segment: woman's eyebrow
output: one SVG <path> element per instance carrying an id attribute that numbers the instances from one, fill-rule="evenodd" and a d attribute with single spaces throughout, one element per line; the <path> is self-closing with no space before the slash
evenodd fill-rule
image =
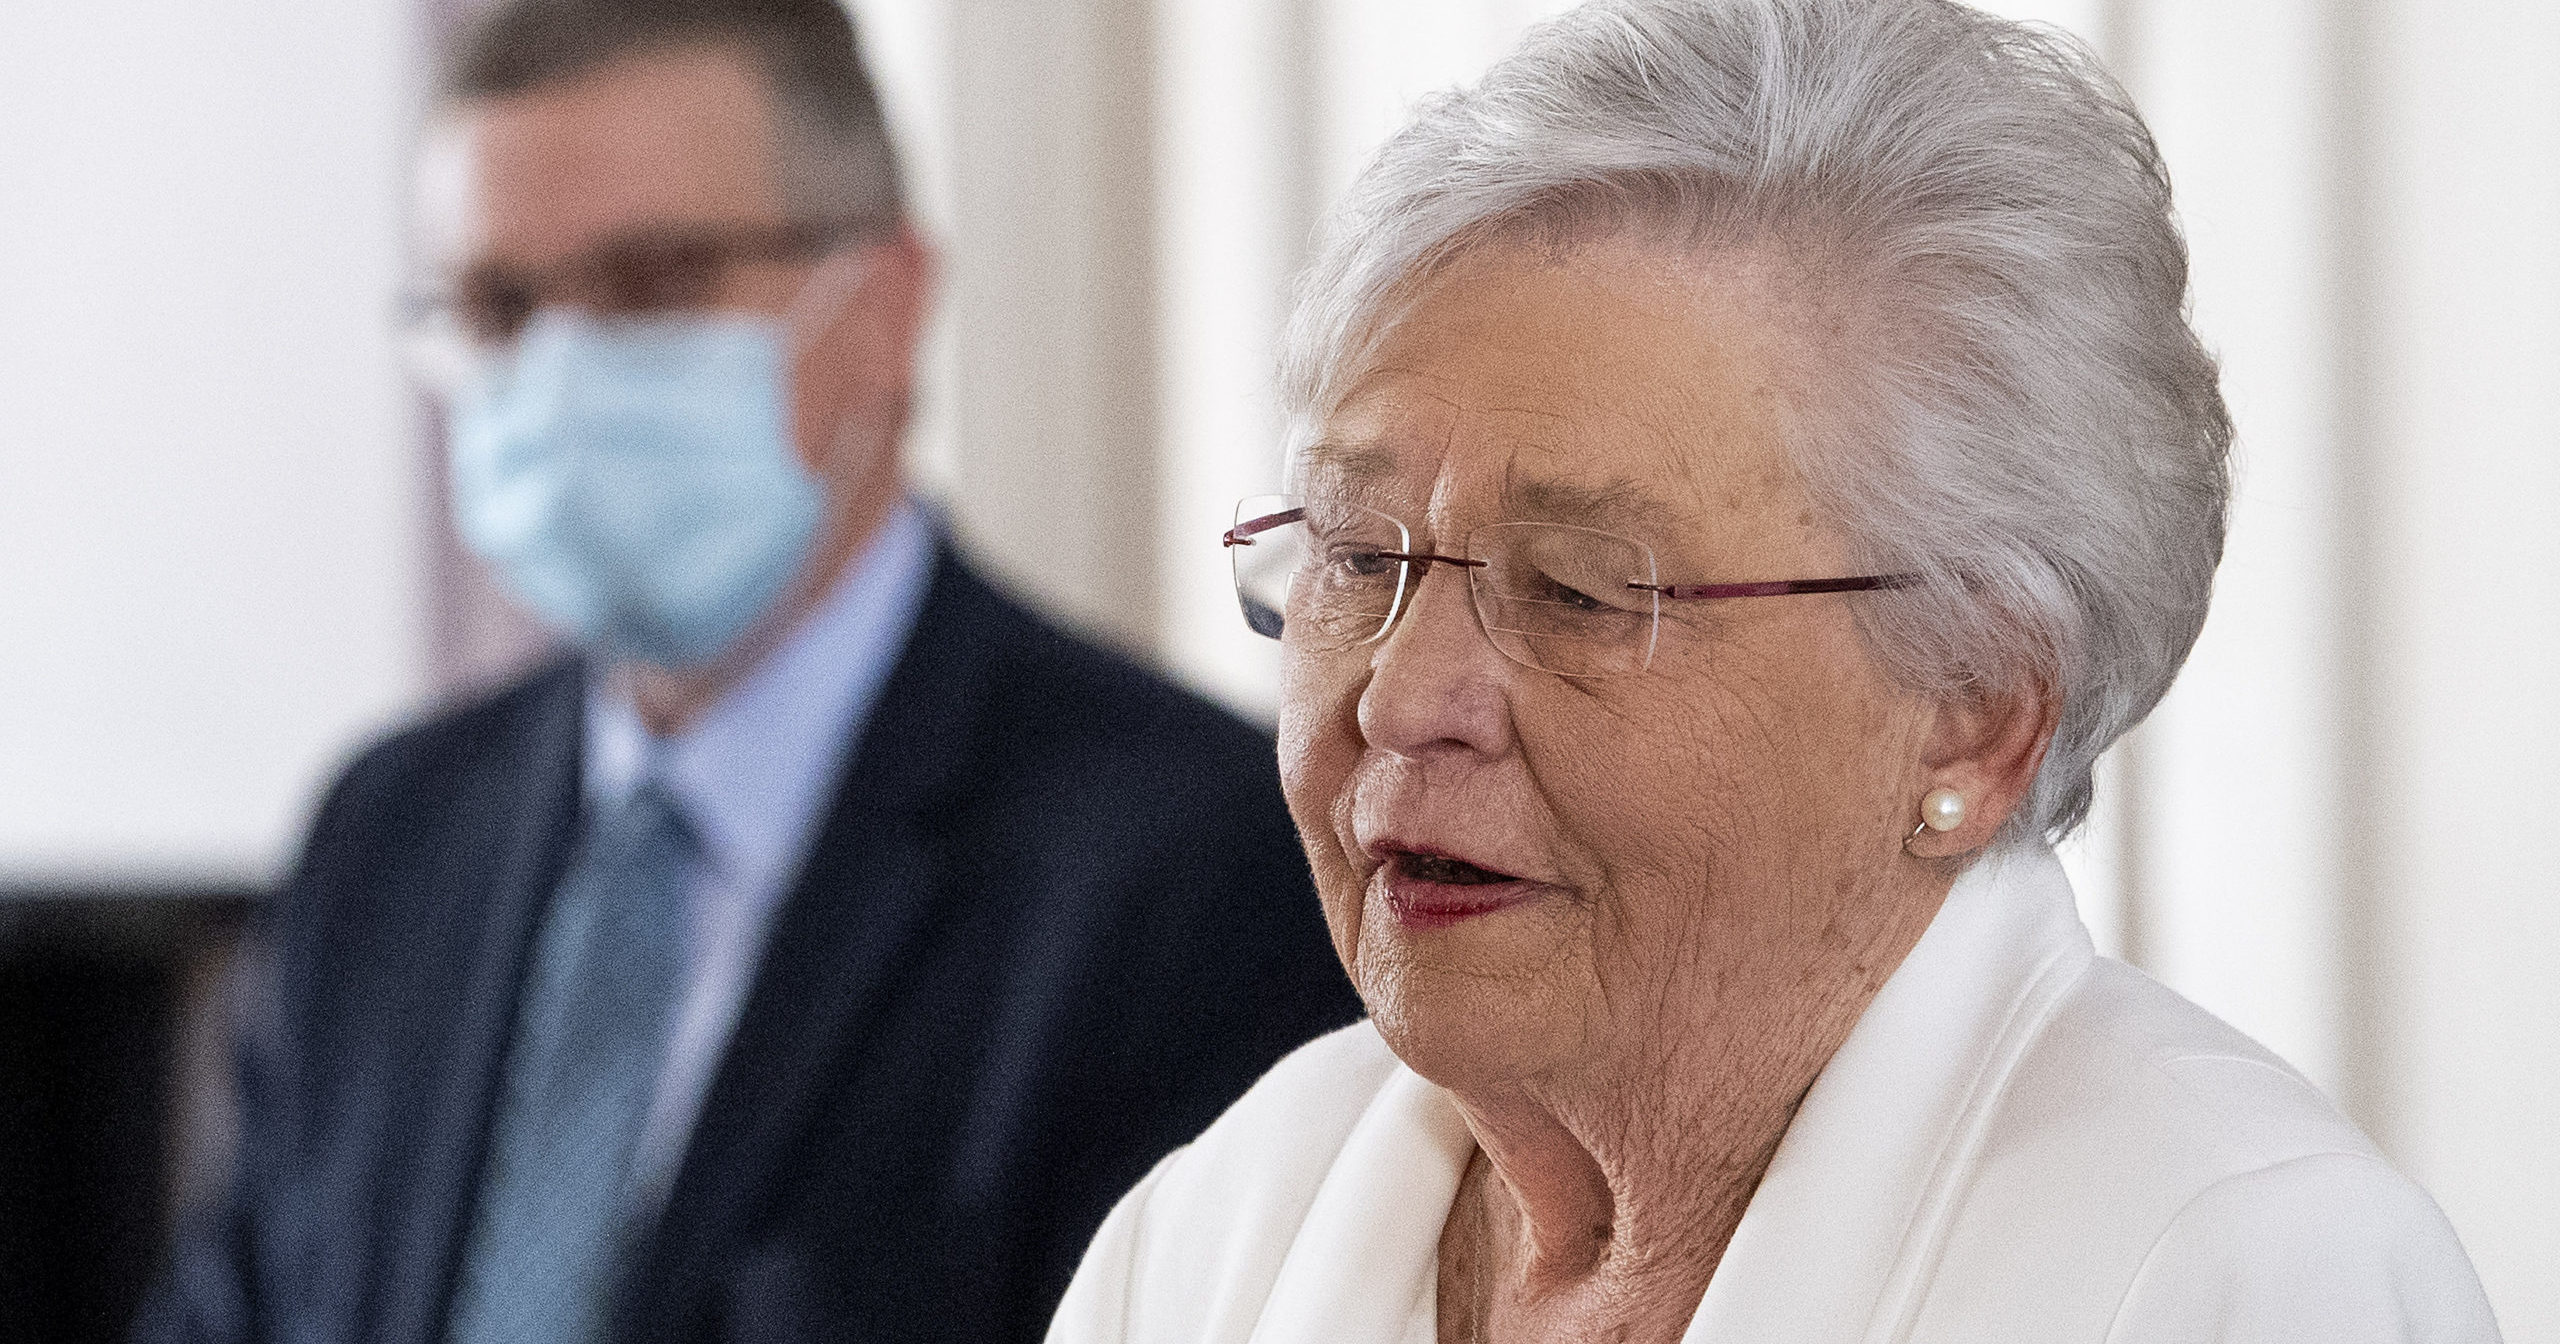
<path id="1" fill-rule="evenodd" d="M 1606 528 L 1632 526 L 1657 531 L 1669 531 L 1677 523 L 1676 513 L 1650 492 L 1630 480 L 1595 484 L 1552 480 L 1506 480 L 1502 496 L 1506 516 Z"/>
<path id="2" fill-rule="evenodd" d="M 1311 478 L 1319 474 L 1347 485 L 1368 484 L 1394 474 L 1397 454 L 1377 440 L 1326 440 L 1315 441 L 1302 450 L 1300 457 L 1302 471 Z"/>

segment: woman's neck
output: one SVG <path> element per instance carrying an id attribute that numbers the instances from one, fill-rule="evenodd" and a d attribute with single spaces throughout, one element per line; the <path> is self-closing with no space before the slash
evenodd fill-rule
<path id="1" fill-rule="evenodd" d="M 1482 1344 L 1491 1340 L 1678 1339 L 1784 1132 L 1792 1105 L 1760 1118 L 1697 1116 L 1713 1128 L 1692 1131 L 1675 1156 L 1644 1142 L 1598 1145 L 1552 1115 L 1467 1113 L 1479 1144 L 1441 1239 L 1442 1344 Z"/>
<path id="2" fill-rule="evenodd" d="M 1682 1334 L 1807 1090 L 1880 986 L 1881 977 L 1857 976 L 1824 993 L 1771 995 L 1757 1014 L 1720 1014 L 1689 1049 L 1648 1050 L 1646 1059 L 1593 1068 L 1595 1076 L 1456 1097 L 1479 1147 L 1440 1240 L 1441 1344 L 1597 1339 L 1673 1342 Z"/>

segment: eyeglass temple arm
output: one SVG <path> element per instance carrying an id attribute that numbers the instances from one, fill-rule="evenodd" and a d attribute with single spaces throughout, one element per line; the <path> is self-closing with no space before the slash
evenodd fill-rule
<path id="1" fill-rule="evenodd" d="M 1630 582 L 1629 589 L 1654 592 L 1665 598 L 1680 600 L 1715 599 L 1866 591 L 1904 588 L 1918 585 L 1921 576 L 1910 574 L 1894 574 L 1824 579 L 1750 582 L 1698 585 L 1666 585 Z"/>
<path id="2" fill-rule="evenodd" d="M 1431 563 L 1443 564 L 1456 568 L 1489 568 L 1490 561 L 1445 555 L 1429 552 L 1411 552 L 1379 551 L 1376 558 L 1419 564 L 1427 571 Z"/>
<path id="3" fill-rule="evenodd" d="M 1296 508 L 1240 522 L 1222 535 L 1222 545 L 1228 547 L 1253 545 L 1252 537 L 1262 532 L 1302 520 L 1306 512 L 1305 508 Z"/>
<path id="4" fill-rule="evenodd" d="M 1701 585 L 1668 585 L 1628 582 L 1629 589 L 1653 592 L 1673 600 L 1715 599 L 1881 590 L 1913 586 L 1921 581 L 1917 574 L 1893 574 L 1827 579 L 1772 581 Z M 1221 535 L 1223 547 L 1252 546 L 1254 535 L 1303 520 L 1306 511 L 1303 506 L 1243 521 Z M 1422 564 L 1442 563 L 1457 567 L 1484 567 L 1486 561 L 1428 553 L 1380 552 L 1378 557 Z"/>
<path id="5" fill-rule="evenodd" d="M 1252 538 L 1255 534 L 1302 519 L 1305 509 L 1294 509 L 1249 520 L 1230 529 L 1222 535 L 1222 545 L 1229 547 L 1254 545 Z M 1489 565 L 1488 561 L 1423 552 L 1377 551 L 1376 558 L 1419 564 L 1426 568 L 1435 563 L 1461 568 L 1483 568 Z"/>

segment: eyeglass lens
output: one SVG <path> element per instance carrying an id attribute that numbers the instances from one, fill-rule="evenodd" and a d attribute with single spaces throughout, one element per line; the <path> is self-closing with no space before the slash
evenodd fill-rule
<path id="1" fill-rule="evenodd" d="M 1289 496 L 1265 496 L 1240 503 L 1231 550 L 1239 600 L 1249 626 L 1270 638 L 1291 638 L 1310 650 L 1330 652 L 1373 639 L 1392 622 L 1404 592 L 1406 563 L 1385 557 L 1407 551 L 1408 534 L 1401 524 L 1386 515 L 1354 505 L 1305 501 Z"/>
<path id="2" fill-rule="evenodd" d="M 1630 585 L 1655 581 L 1651 552 L 1639 543 L 1595 530 L 1558 524 L 1508 523 L 1481 527 L 1467 537 L 1468 554 L 1487 563 L 1469 572 L 1476 610 L 1495 647 L 1519 662 L 1566 676 L 1594 677 L 1639 672 L 1649 664 L 1656 630 L 1657 593 Z"/>
<path id="3" fill-rule="evenodd" d="M 1641 542 L 1561 523 L 1504 523 L 1478 528 L 1467 537 L 1466 568 L 1472 602 L 1485 633 L 1504 655 L 1525 665 L 1572 677 L 1600 677 L 1641 671 L 1650 664 L 1656 628 L 1657 594 L 1630 585 L 1654 583 L 1653 555 Z M 1340 652 L 1386 633 L 1432 561 L 1414 559 L 1408 529 L 1387 515 L 1354 504 L 1266 495 L 1242 502 L 1230 543 L 1239 600 L 1249 626 L 1271 638 L 1286 638 L 1311 653 Z"/>

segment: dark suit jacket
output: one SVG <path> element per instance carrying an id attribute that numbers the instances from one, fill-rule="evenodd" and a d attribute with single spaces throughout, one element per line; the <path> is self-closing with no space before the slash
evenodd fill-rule
<path id="1" fill-rule="evenodd" d="M 1131 665 L 1058 632 L 981 583 L 945 550 L 908 646 L 890 677 L 772 938 L 657 1227 L 639 1249 L 613 1332 L 621 1341 L 1034 1340 L 1107 1208 L 1163 1154 L 1195 1134 L 1283 1052 L 1359 1013 L 1323 930 L 1265 736 Z M 186 1229 L 137 1329 L 143 1341 L 440 1341 L 530 942 L 576 833 L 583 673 L 567 663 L 375 747 L 351 767 L 322 804 L 297 870 L 268 913 L 269 991 L 245 1049 L 242 1163 L 229 1199 Z"/>

